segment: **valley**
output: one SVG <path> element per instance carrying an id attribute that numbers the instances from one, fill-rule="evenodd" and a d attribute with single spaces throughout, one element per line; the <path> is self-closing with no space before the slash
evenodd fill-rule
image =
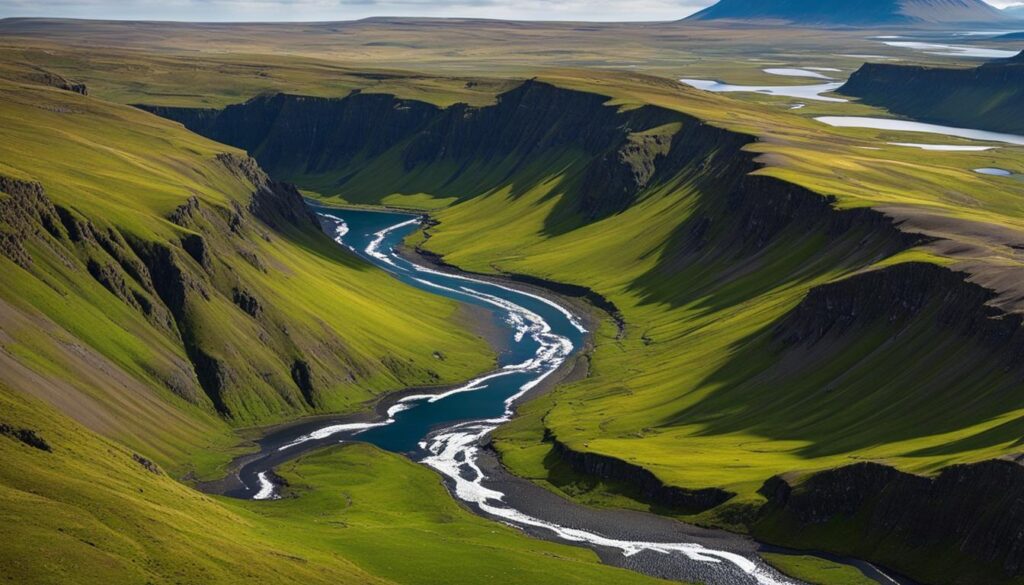
<path id="1" fill-rule="evenodd" d="M 905 20 L 860 22 L 842 29 L 700 19 L 675 23 L 532 23 L 446 19 L 387 19 L 315 24 L 216 24 L 0 19 L 0 248 L 5 275 L 0 293 L 0 401 L 4 534 L 21 545 L 0 548 L 0 571 L 15 582 L 176 582 L 385 583 L 868 583 L 1024 583 L 1021 450 L 1024 139 L 1015 111 L 1019 55 L 1022 47 L 994 32 L 963 36 L 968 25 Z M 61 544 L 37 560 L 25 553 L 55 539 Z"/>

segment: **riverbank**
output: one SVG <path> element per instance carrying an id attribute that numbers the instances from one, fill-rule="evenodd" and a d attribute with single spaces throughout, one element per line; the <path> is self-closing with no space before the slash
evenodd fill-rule
<path id="1" fill-rule="evenodd" d="M 403 413 L 452 396 L 487 400 L 489 379 L 506 380 L 504 415 L 500 418 L 478 414 L 455 415 L 459 410 L 453 403 L 433 427 L 412 427 L 424 437 L 405 449 L 390 448 L 439 471 L 450 492 L 464 506 L 485 517 L 511 524 L 530 534 L 554 542 L 566 542 L 594 550 L 606 563 L 655 577 L 720 585 L 771 585 L 796 583 L 775 571 L 757 553 L 760 545 L 748 536 L 698 527 L 648 513 L 589 507 L 573 502 L 526 479 L 513 476 L 487 446 L 492 432 L 529 399 L 539 398 L 560 384 L 587 377 L 594 330 L 608 317 L 584 298 L 554 293 L 537 285 L 509 284 L 504 276 L 467 275 L 437 258 L 406 247 L 399 252 L 399 240 L 390 241 L 382 248 L 386 234 L 412 223 L 399 218 L 380 231 L 364 226 L 351 236 L 364 238 L 359 246 L 369 259 L 404 280 L 467 296 L 508 311 L 506 324 L 517 331 L 516 346 L 526 331 L 538 345 L 536 356 L 523 362 L 522 346 L 500 370 L 474 380 L 462 387 L 427 393 L 418 388 L 385 396 L 375 405 L 374 412 L 329 419 L 304 420 L 275 430 L 260 439 L 261 452 L 238 460 L 238 472 L 225 483 L 209 487 L 231 496 L 270 498 L 290 495 L 274 478 L 273 469 L 301 455 L 342 442 L 365 442 L 394 445 L 387 433 L 401 432 Z M 575 327 L 575 342 L 551 355 L 565 358 L 541 357 L 568 340 L 556 332 L 567 333 Z M 534 373 L 524 378 L 507 378 L 509 370 Z M 348 226 L 339 217 L 333 231 L 348 233 Z M 583 315 L 584 327 L 572 313 Z M 550 369 L 536 367 L 543 363 L 551 364 Z M 514 303 L 531 305 L 532 311 Z"/>

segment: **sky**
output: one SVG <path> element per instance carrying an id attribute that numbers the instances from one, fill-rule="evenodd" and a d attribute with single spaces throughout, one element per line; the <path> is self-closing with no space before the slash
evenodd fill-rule
<path id="1" fill-rule="evenodd" d="M 399 16 L 472 17 L 535 20 L 637 21 L 677 20 L 713 3 L 717 0 L 0 0 L 0 17 L 22 16 L 70 17 L 79 18 L 207 21 L 322 21 L 353 20 L 373 16 Z M 990 4 L 1000 7 L 1021 3 L 1021 0 L 988 0 Z"/>

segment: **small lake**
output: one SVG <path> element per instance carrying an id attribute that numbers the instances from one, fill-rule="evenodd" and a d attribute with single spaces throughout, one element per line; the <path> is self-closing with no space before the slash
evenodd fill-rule
<path id="1" fill-rule="evenodd" d="M 974 169 L 975 172 L 980 174 L 994 176 L 1008 177 L 1013 175 L 1012 172 L 1004 169 L 989 167 L 980 168 Z"/>
<path id="2" fill-rule="evenodd" d="M 884 41 L 885 45 L 893 47 L 910 49 L 933 55 L 958 57 L 991 59 L 1008 58 L 1016 56 L 1020 51 L 967 46 L 914 41 Z"/>
<path id="3" fill-rule="evenodd" d="M 842 81 L 811 85 L 773 86 L 733 85 L 717 81 L 693 79 L 680 79 L 682 83 L 701 90 L 718 93 L 740 92 L 753 93 L 827 102 L 844 103 L 850 101 L 846 99 L 822 95 L 839 89 L 843 85 Z"/>
<path id="4" fill-rule="evenodd" d="M 1024 136 L 932 124 L 903 120 L 883 118 L 840 116 L 824 116 L 814 118 L 820 122 L 834 127 L 845 128 L 862 128 L 903 132 L 936 134 L 992 142 L 998 142 L 1016 145 L 1024 145 Z"/>
<path id="5" fill-rule="evenodd" d="M 762 71 L 771 75 L 794 77 L 809 78 L 827 80 L 831 80 L 832 78 L 819 72 L 808 69 L 792 68 L 767 68 Z"/>

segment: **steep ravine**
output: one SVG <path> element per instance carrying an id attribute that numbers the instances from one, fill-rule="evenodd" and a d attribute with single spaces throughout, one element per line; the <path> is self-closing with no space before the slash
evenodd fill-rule
<path id="1" fill-rule="evenodd" d="M 274 174 L 335 188 L 357 198 L 368 191 L 363 170 L 388 161 L 399 163 L 375 185 L 379 192 L 426 192 L 466 199 L 503 184 L 513 184 L 513 194 L 527 190 L 533 164 L 570 153 L 573 161 L 564 181 L 565 193 L 547 224 L 553 234 L 615 215 L 633 206 L 655 189 L 697 183 L 702 193 L 695 212 L 673 234 L 674 253 L 656 269 L 660 278 L 698 262 L 737 266 L 737 273 L 756 269 L 755 260 L 793 238 L 815 243 L 799 277 L 809 278 L 840 263 L 852 275 L 810 291 L 804 300 L 779 320 L 758 350 L 772 351 L 779 359 L 760 379 L 784 381 L 798 375 L 794 363 L 812 367 L 822 352 L 843 352 L 868 334 L 913 343 L 942 339 L 949 355 L 994 376 L 976 379 L 984 388 L 977 402 L 981 417 L 989 405 L 1012 403 L 1024 375 L 1019 317 L 991 308 L 992 291 L 966 282 L 967 276 L 935 264 L 913 263 L 875 269 L 875 263 L 929 240 L 904 230 L 888 216 L 871 209 L 837 210 L 832 199 L 777 179 L 749 174 L 760 167 L 742 148 L 755 138 L 713 127 L 680 113 L 647 106 L 624 111 L 604 106 L 605 97 L 529 82 L 499 97 L 495 106 L 440 108 L 420 102 L 360 93 L 336 99 L 283 95 L 263 96 L 221 111 L 148 108 L 205 135 L 247 149 Z M 938 489 L 929 492 L 927 505 L 909 506 L 878 524 L 863 523 L 886 497 L 907 498 L 902 484 L 941 485 L 961 467 L 945 469 L 936 479 L 919 478 L 883 466 L 859 464 L 795 479 L 771 479 L 765 485 L 768 503 L 752 516 L 751 529 L 769 541 L 833 551 L 876 561 L 930 583 L 966 583 L 982 574 L 993 583 L 1021 582 L 1022 548 L 976 538 L 975 534 L 1007 534 L 1006 518 L 1014 518 L 1021 498 L 990 498 L 986 490 Z M 667 485 L 647 470 L 605 455 L 575 451 L 553 438 L 557 454 L 578 471 L 618 481 L 631 481 L 648 499 L 672 509 L 707 510 L 729 500 L 729 493 L 710 486 L 691 488 Z M 973 516 L 972 524 L 927 521 L 929 516 L 948 508 Z M 637 282 L 651 301 L 677 304 L 679 299 Z M 765 274 L 764 290 L 795 277 L 788 274 Z M 835 477 L 858 478 L 852 488 L 830 489 Z M 821 529 L 844 538 L 793 539 Z M 977 465 L 1007 470 L 1005 477 L 1015 476 L 1016 462 Z M 929 569 L 918 552 L 944 560 Z M 928 540 L 923 550 L 921 527 L 927 526 Z M 847 502 L 846 489 L 861 491 Z M 1000 481 L 983 473 L 982 482 Z M 735 382 L 756 385 L 757 378 Z"/>

